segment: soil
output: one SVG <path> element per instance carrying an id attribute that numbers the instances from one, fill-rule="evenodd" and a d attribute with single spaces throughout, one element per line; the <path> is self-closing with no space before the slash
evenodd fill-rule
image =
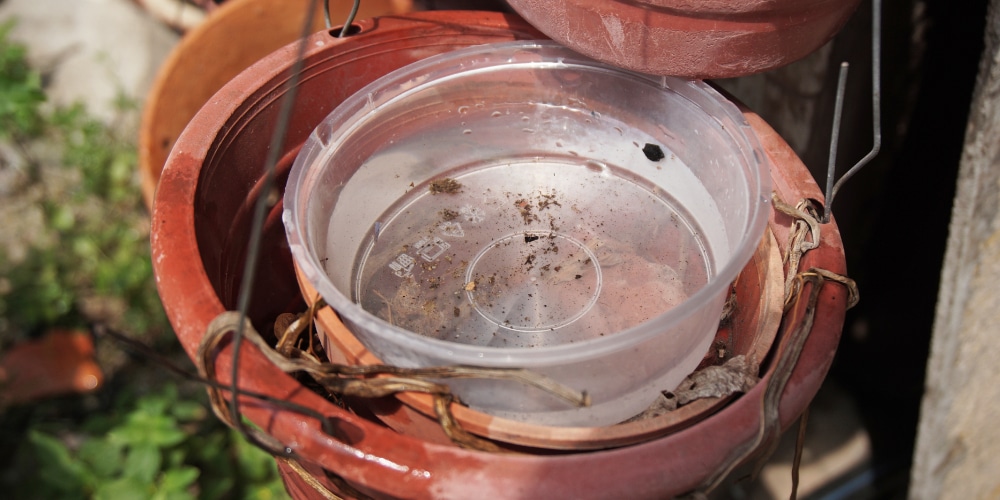
<path id="1" fill-rule="evenodd" d="M 440 193 L 451 194 L 455 194 L 461 192 L 462 184 L 451 178 L 445 178 L 435 180 L 430 183 L 429 190 L 431 194 L 435 195 Z"/>

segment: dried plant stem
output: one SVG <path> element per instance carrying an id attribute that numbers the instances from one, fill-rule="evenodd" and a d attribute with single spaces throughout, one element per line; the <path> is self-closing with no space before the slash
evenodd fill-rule
<path id="1" fill-rule="evenodd" d="M 541 375 L 522 369 L 486 368 L 463 366 L 420 368 L 403 368 L 383 365 L 349 366 L 318 361 L 313 354 L 294 347 L 308 322 L 302 316 L 289 324 L 278 343 L 281 352 L 272 349 L 249 323 L 243 329 L 242 338 L 254 346 L 273 364 L 286 373 L 305 372 L 330 392 L 340 395 L 367 398 L 377 398 L 401 392 L 419 392 L 434 395 L 435 411 L 445 433 L 461 446 L 488 451 L 501 451 L 496 445 L 471 435 L 462 429 L 451 413 L 450 406 L 455 400 L 448 386 L 436 381 L 441 379 L 460 378 L 486 378 L 516 381 L 542 390 L 580 406 L 590 405 L 590 398 L 586 392 L 579 392 Z M 200 346 L 197 358 L 200 372 L 207 380 L 215 380 L 214 357 L 222 340 L 239 327 L 240 315 L 236 312 L 228 311 L 217 316 L 210 324 Z M 220 390 L 209 386 L 208 391 L 214 410 L 222 421 L 232 424 L 234 418 Z M 247 428 L 248 438 L 270 451 L 278 450 L 279 454 L 284 450 L 280 443 L 256 429 Z"/>

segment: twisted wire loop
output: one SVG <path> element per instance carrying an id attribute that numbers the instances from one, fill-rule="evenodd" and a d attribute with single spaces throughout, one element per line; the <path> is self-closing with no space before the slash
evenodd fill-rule
<path id="1" fill-rule="evenodd" d="M 331 434 L 332 421 L 323 415 L 291 406 L 287 402 L 261 398 L 257 394 L 245 392 L 237 388 L 235 382 L 232 386 L 216 383 L 206 384 L 206 389 L 213 412 L 223 423 L 236 430 L 249 442 L 283 462 L 305 482 L 327 500 L 340 500 L 341 498 L 332 492 L 304 469 L 292 450 L 258 427 L 240 424 L 222 393 L 238 391 L 232 396 L 234 400 L 241 395 L 253 397 L 262 401 L 274 403 L 287 409 L 312 416 L 320 421 L 325 432 Z M 215 370 L 214 357 L 230 326 L 234 327 L 242 322 L 239 313 L 227 312 L 216 318 L 208 327 L 208 331 L 199 346 L 195 361 L 201 379 L 211 382 L 217 382 Z M 251 327 L 244 328 L 243 339 L 255 344 L 260 337 Z M 226 319 L 234 324 L 219 324 Z"/>
<path id="2" fill-rule="evenodd" d="M 733 450 L 727 460 L 696 490 L 687 494 L 688 498 L 705 498 L 739 465 L 754 456 L 759 457 L 752 474 L 755 478 L 777 446 L 781 432 L 779 413 L 781 396 L 791 376 L 814 324 L 819 297 L 825 282 L 838 283 L 846 288 L 848 294 L 847 308 L 855 307 L 860 297 L 854 281 L 847 277 L 824 269 L 813 267 L 799 272 L 802 257 L 809 251 L 819 247 L 821 234 L 820 215 L 816 207 L 808 200 L 801 200 L 794 206 L 788 204 L 772 193 L 773 206 L 780 212 L 793 218 L 788 240 L 788 247 L 783 260 L 786 276 L 783 324 L 797 326 L 785 334 L 786 340 L 779 348 L 773 373 L 767 382 L 762 396 L 760 408 L 760 425 L 754 438 Z M 792 473 L 793 485 L 791 496 L 794 500 L 797 494 L 797 465 L 800 461 L 805 424 L 805 413 L 801 421 L 796 447 L 796 457 Z"/>

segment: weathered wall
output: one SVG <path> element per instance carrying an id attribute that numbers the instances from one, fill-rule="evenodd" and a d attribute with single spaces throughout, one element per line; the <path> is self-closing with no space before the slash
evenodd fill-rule
<path id="1" fill-rule="evenodd" d="M 92 115 L 109 122 L 119 117 L 119 100 L 123 97 L 141 103 L 159 66 L 179 37 L 163 25 L 146 14 L 130 0 L 2 0 L 0 4 L 0 21 L 17 20 L 10 37 L 29 47 L 28 57 L 33 67 L 41 71 L 49 99 L 56 104 L 69 105 L 78 102 L 84 103 Z"/>
<path id="2" fill-rule="evenodd" d="M 909 495 L 913 498 L 1000 498 L 1000 389 L 1000 269 L 1000 109 L 1000 0 L 992 0 L 987 18 L 986 43 L 971 110 L 959 175 L 946 256 L 943 268 L 924 398 Z"/>

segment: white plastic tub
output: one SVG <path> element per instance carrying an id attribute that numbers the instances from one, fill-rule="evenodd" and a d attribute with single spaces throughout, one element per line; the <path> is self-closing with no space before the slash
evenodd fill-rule
<path id="1" fill-rule="evenodd" d="M 468 48 L 426 59 L 380 78 L 344 102 L 313 133 L 295 162 L 286 188 L 284 222 L 296 264 L 359 339 L 386 363 L 402 366 L 468 365 L 527 368 L 590 394 L 593 404 L 585 409 L 512 381 L 466 380 L 449 382 L 465 404 L 498 416 L 547 425 L 599 426 L 613 424 L 641 412 L 662 390 L 671 390 L 696 367 L 713 339 L 728 286 L 751 256 L 768 221 L 770 181 L 758 141 L 735 106 L 703 82 L 635 74 L 597 63 L 551 42 L 517 42 Z"/>

